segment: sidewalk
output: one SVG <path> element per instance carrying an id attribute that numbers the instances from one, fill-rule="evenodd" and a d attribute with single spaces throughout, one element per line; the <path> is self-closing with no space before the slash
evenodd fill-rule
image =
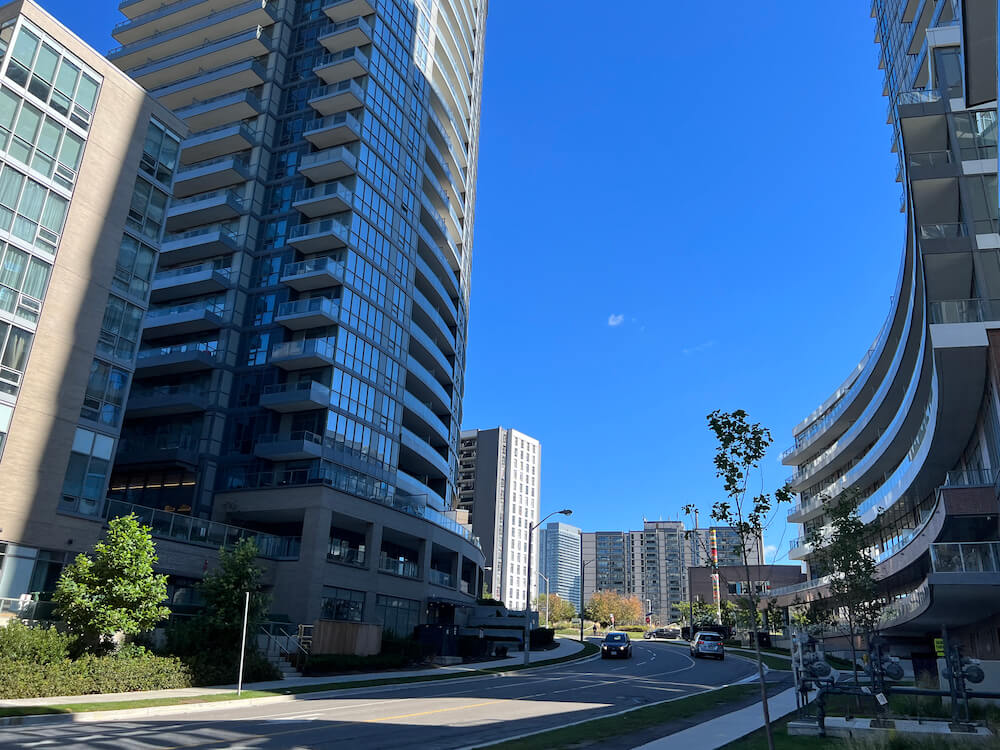
<path id="1" fill-rule="evenodd" d="M 761 704 L 758 702 L 739 710 L 642 745 L 633 750 L 667 750 L 678 747 L 692 747 L 701 750 L 715 750 L 763 727 Z M 796 708 L 796 690 L 791 688 L 769 698 L 770 717 L 773 722 L 793 712 Z"/>
<path id="2" fill-rule="evenodd" d="M 506 658 L 460 665 L 431 667 L 404 671 L 386 671 L 357 674 L 314 677 L 297 677 L 288 679 L 244 684 L 243 689 L 251 691 L 272 691 L 279 693 L 289 689 L 374 680 L 388 680 L 449 674 L 474 673 L 479 670 L 518 666 L 523 664 L 523 651 Z M 61 705 L 77 703 L 111 703 L 115 702 L 173 698 L 201 697 L 232 693 L 237 689 L 234 685 L 184 688 L 134 692 L 0 700 L 0 708 L 15 707 Z M 557 646 L 553 649 L 529 653 L 530 662 L 539 662 L 566 657 L 583 650 L 579 641 L 557 636 Z"/>

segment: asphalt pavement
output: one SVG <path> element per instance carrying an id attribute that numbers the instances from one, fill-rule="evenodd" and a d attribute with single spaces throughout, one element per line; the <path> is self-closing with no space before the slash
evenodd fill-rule
<path id="1" fill-rule="evenodd" d="M 259 749 L 361 747 L 367 750 L 386 748 L 464 748 L 590 719 L 732 683 L 752 675 L 756 668 L 748 661 L 730 656 L 724 661 L 692 660 L 685 648 L 661 642 L 634 641 L 632 660 L 591 658 L 518 672 L 448 681 L 309 694 L 290 702 L 244 707 L 235 702 L 215 710 L 136 721 L 103 721 L 0 729 L 0 748 L 28 748 L 132 750 L 191 748 Z"/>

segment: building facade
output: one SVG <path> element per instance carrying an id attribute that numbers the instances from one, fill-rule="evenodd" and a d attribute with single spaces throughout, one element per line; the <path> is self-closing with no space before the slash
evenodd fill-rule
<path id="1" fill-rule="evenodd" d="M 557 522 L 550 522 L 539 530 L 539 574 L 548 578 L 550 594 L 556 594 L 579 610 L 580 603 L 581 530 L 568 524 Z M 544 591 L 539 583 L 539 592 Z"/>
<path id="2" fill-rule="evenodd" d="M 695 566 L 743 565 L 739 536 L 735 529 L 728 527 L 687 529 L 682 521 L 645 521 L 642 530 L 626 532 L 583 532 L 584 597 L 586 603 L 596 591 L 614 591 L 624 596 L 636 596 L 657 623 L 671 622 L 679 618 L 678 605 L 688 599 L 688 568 Z M 749 550 L 751 564 L 757 564 L 762 546 L 758 539 Z"/>
<path id="3" fill-rule="evenodd" d="M 864 546 L 875 559 L 885 605 L 881 625 L 902 653 L 934 659 L 933 639 L 946 627 L 972 656 L 1000 659 L 1000 569 L 995 482 L 1000 466 L 998 367 L 1000 348 L 1000 235 L 997 184 L 997 4 L 951 0 L 876 0 L 872 5 L 893 150 L 897 155 L 897 179 L 904 187 L 900 206 L 906 217 L 901 265 L 889 314 L 874 343 L 844 383 L 794 430 L 795 441 L 782 458 L 796 469 L 789 481 L 800 499 L 787 518 L 802 528 L 788 556 L 807 562 L 809 581 L 772 592 L 783 603 L 805 602 L 824 593 L 831 571 L 822 570 L 806 537 L 810 531 L 826 532 L 828 503 L 850 500 L 866 526 Z"/>
<path id="4" fill-rule="evenodd" d="M 0 496 L 0 598 L 16 598 L 29 591 L 52 590 L 64 563 L 90 547 L 99 537 L 106 488 L 122 425 L 125 404 L 136 365 L 141 324 L 147 306 L 168 197 L 185 128 L 169 111 L 38 6 L 26 1 L 0 7 L 0 405 L 0 476 L 5 484 Z"/>
<path id="5" fill-rule="evenodd" d="M 527 557 L 529 553 L 529 530 L 538 523 L 540 516 L 540 467 L 541 447 L 539 441 L 517 430 L 499 427 L 487 430 L 462 430 L 459 457 L 458 494 L 457 510 L 468 512 L 474 534 L 480 537 L 488 570 L 486 587 L 492 596 L 499 599 L 512 609 L 523 608 L 538 595 L 537 581 L 528 589 Z M 539 554 L 538 533 L 536 528 L 531 546 L 532 570 L 539 571 Z"/>

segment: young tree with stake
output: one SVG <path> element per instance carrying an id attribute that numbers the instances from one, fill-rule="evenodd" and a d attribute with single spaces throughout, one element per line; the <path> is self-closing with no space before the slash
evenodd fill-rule
<path id="1" fill-rule="evenodd" d="M 751 495 L 748 490 L 749 477 L 759 466 L 773 440 L 770 431 L 759 424 L 749 422 L 747 413 L 742 409 L 729 413 L 715 410 L 707 418 L 709 428 L 715 435 L 718 445 L 714 459 L 716 476 L 723 479 L 726 499 L 713 503 L 710 513 L 712 519 L 736 530 L 739 540 L 739 553 L 743 564 L 749 608 L 755 630 L 760 596 L 755 586 L 751 569 L 750 552 L 759 544 L 765 530 L 772 520 L 771 512 L 774 505 L 791 501 L 792 494 L 787 485 L 775 490 L 773 497 L 766 493 Z M 765 732 L 769 750 L 774 750 L 764 671 L 759 641 L 755 636 L 753 640 L 756 653 Z M 696 506 L 688 505 L 684 509 L 689 516 L 697 511 Z"/>

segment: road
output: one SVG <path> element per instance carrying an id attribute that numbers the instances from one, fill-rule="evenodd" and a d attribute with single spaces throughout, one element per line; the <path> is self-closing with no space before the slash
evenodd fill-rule
<path id="1" fill-rule="evenodd" d="M 755 672 L 752 663 L 731 657 L 722 662 L 690 659 L 687 649 L 666 643 L 636 641 L 632 660 L 590 658 L 526 671 L 457 680 L 306 695 L 292 702 L 245 707 L 227 706 L 217 710 L 134 721 L 97 722 L 0 729 L 0 747 L 64 750 L 90 749 L 125 750 L 196 748 L 266 749 L 359 747 L 369 750 L 384 748 L 462 748 L 593 718 L 735 682 Z"/>

